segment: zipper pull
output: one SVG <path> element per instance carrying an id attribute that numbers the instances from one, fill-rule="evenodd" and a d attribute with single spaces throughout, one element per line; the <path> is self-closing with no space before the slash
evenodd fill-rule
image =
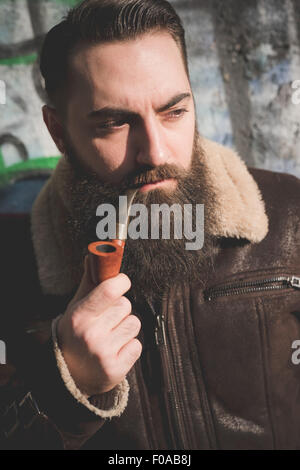
<path id="1" fill-rule="evenodd" d="M 300 289 L 300 278 L 295 276 L 292 276 L 290 279 L 290 283 L 292 287 Z"/>
<path id="2" fill-rule="evenodd" d="M 165 328 L 164 315 L 157 315 L 156 318 L 157 325 L 155 329 L 155 333 L 156 345 L 160 346 L 161 345 L 166 345 L 166 339 Z"/>

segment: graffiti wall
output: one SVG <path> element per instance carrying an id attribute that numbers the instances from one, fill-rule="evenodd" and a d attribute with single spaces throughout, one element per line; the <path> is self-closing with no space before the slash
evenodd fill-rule
<path id="1" fill-rule="evenodd" d="M 2 181 L 16 174 L 21 175 L 25 172 L 35 172 L 55 166 L 59 155 L 57 148 L 52 141 L 42 120 L 41 109 L 44 100 L 43 87 L 38 68 L 38 52 L 45 34 L 64 14 L 67 8 L 75 4 L 76 2 L 61 0 L 0 0 L 0 78 L 2 85 L 2 104 L 0 108 L 0 171 L 2 175 Z M 3 94 L 5 88 L 5 101 Z"/>
<path id="2" fill-rule="evenodd" d="M 182 18 L 186 28 L 192 86 L 196 101 L 199 130 L 204 136 L 236 148 L 248 165 L 292 173 L 300 176 L 300 82 L 300 2 L 295 0 L 183 0 L 170 0 Z M 38 52 L 45 34 L 65 13 L 67 9 L 76 4 L 76 0 L 0 0 L 0 174 L 3 182 L 9 179 L 54 168 L 59 156 L 57 148 L 52 141 L 42 120 L 41 108 L 44 100 L 43 86 L 39 73 L 37 62 Z"/>

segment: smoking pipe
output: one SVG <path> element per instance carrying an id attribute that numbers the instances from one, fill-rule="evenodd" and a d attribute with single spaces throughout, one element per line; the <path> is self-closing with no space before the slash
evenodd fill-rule
<path id="1" fill-rule="evenodd" d="M 109 278 L 116 276 L 120 271 L 124 250 L 129 218 L 130 210 L 135 194 L 139 190 L 135 189 L 126 191 L 125 195 L 127 196 L 127 205 L 125 204 L 121 205 L 118 216 L 118 221 L 116 229 L 116 239 L 108 241 L 99 241 L 91 243 L 88 246 L 90 267 L 92 279 L 95 284 L 98 284 Z"/>

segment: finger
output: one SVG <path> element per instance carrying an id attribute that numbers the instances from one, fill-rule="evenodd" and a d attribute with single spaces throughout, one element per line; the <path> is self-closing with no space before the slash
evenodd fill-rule
<path id="1" fill-rule="evenodd" d="M 118 358 L 120 362 L 120 366 L 124 368 L 124 370 L 128 371 L 133 367 L 134 363 L 138 360 L 141 355 L 142 351 L 142 345 L 140 341 L 138 339 L 134 338 L 125 345 L 121 349 L 118 354 Z"/>
<path id="2" fill-rule="evenodd" d="M 110 342 L 111 346 L 116 352 L 117 355 L 121 349 L 131 340 L 138 335 L 141 328 L 141 323 L 139 319 L 134 315 L 129 315 L 111 332 L 110 337 Z"/>
<path id="3" fill-rule="evenodd" d="M 130 302 L 126 297 L 123 296 L 115 302 L 112 306 L 105 309 L 97 321 L 97 326 L 101 324 L 101 328 L 103 329 L 108 333 L 112 331 L 130 314 L 132 310 L 132 306 Z"/>
<path id="4" fill-rule="evenodd" d="M 86 255 L 84 259 L 84 270 L 80 285 L 74 297 L 73 301 L 78 301 L 82 299 L 88 295 L 96 286 L 93 281 L 92 278 L 90 270 L 88 255 Z"/>
<path id="5" fill-rule="evenodd" d="M 129 290 L 131 286 L 131 283 L 128 277 L 125 274 L 121 273 L 116 276 L 110 279 L 104 281 L 93 289 L 82 301 L 81 308 L 86 310 L 90 315 L 96 316 L 104 312 L 108 308 L 113 306 L 113 304 Z"/>

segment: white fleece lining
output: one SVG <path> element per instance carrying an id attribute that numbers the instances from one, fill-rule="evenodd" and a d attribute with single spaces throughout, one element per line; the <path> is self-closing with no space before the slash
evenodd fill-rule
<path id="1" fill-rule="evenodd" d="M 126 378 L 118 385 L 114 389 L 115 394 L 113 407 L 108 410 L 102 410 L 91 404 L 88 399 L 88 395 L 81 392 L 76 385 L 70 373 L 61 351 L 58 345 L 57 334 L 56 332 L 57 324 L 62 315 L 60 315 L 52 321 L 52 338 L 57 365 L 64 383 L 67 389 L 76 400 L 98 416 L 104 418 L 109 418 L 121 416 L 127 405 L 129 392 L 129 385 Z"/>

